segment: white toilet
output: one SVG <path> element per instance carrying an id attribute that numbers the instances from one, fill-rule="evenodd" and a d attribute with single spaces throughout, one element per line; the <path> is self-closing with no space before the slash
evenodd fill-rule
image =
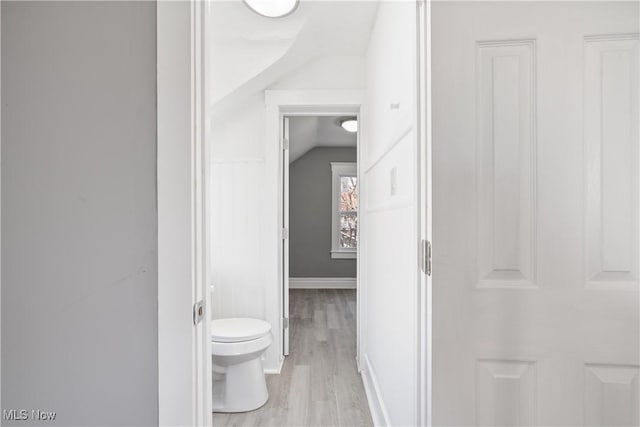
<path id="1" fill-rule="evenodd" d="M 249 318 L 229 318 L 213 320 L 211 326 L 213 373 L 213 412 L 244 412 L 254 410 L 265 404 L 268 399 L 268 391 L 261 361 L 261 354 L 272 344 L 271 325 L 267 322 L 262 320 Z"/>

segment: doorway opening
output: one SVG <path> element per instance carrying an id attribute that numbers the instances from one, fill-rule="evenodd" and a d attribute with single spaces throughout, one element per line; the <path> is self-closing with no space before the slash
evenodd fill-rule
<path id="1" fill-rule="evenodd" d="M 358 231 L 358 245 L 357 278 L 367 286 L 357 286 L 357 361 L 375 425 L 424 425 L 424 402 L 429 401 L 425 364 L 424 294 L 421 290 L 420 239 L 428 238 L 421 220 L 424 137 L 422 91 L 425 68 L 422 56 L 429 2 L 302 2 L 295 13 L 279 20 L 266 19 L 248 10 L 242 2 L 196 2 L 158 4 L 158 242 L 159 395 L 161 424 L 208 424 L 211 419 L 212 348 L 211 320 L 242 317 L 263 320 L 272 325 L 274 342 L 261 356 L 264 374 L 280 373 L 283 360 L 283 296 L 281 237 L 281 117 L 291 113 L 363 114 L 363 153 L 358 151 Z M 322 384 L 310 384 L 303 372 L 297 377 L 308 393 L 317 393 Z M 256 425 L 264 410 L 246 415 L 245 424 Z M 282 390 L 271 389 L 272 402 L 282 401 Z M 308 423 L 337 424 L 317 417 Z M 225 416 L 215 413 L 215 423 L 225 423 Z M 273 414 L 284 424 L 279 407 Z M 313 408 L 317 416 L 323 404 Z M 348 396 L 350 388 L 340 392 Z"/>
<path id="2" fill-rule="evenodd" d="M 340 113 L 286 113 L 282 118 L 282 247 L 282 264 L 283 355 L 289 355 L 291 350 L 300 351 L 301 341 L 309 344 L 304 331 L 305 321 L 310 321 L 317 342 L 327 343 L 332 330 L 352 336 L 347 348 L 353 347 L 353 360 L 356 354 L 358 223 L 358 112 L 344 111 Z"/>
<path id="3" fill-rule="evenodd" d="M 207 88 L 207 141 L 211 208 L 210 241 L 211 282 L 214 287 L 210 313 L 214 320 L 238 317 L 259 319 L 270 323 L 273 342 L 261 356 L 263 369 L 267 375 L 270 403 L 242 419 L 248 424 L 272 412 L 288 418 L 281 423 L 303 425 L 318 422 L 331 425 L 416 424 L 419 417 L 420 340 L 418 247 L 420 186 L 419 177 L 420 131 L 417 111 L 416 4 L 409 2 L 304 2 L 296 13 L 280 21 L 265 20 L 246 12 L 242 4 L 229 2 L 212 3 L 207 50 L 211 81 Z M 343 121 L 354 118 L 361 126 L 356 135 L 356 159 L 331 159 L 325 167 L 327 188 L 331 191 L 326 207 L 328 227 L 322 257 L 340 264 L 351 263 L 351 273 L 311 273 L 297 270 L 296 258 L 304 251 L 290 247 L 298 235 L 291 222 L 292 169 L 288 157 L 297 145 L 289 123 L 299 120 L 328 120 L 341 133 Z M 299 337 L 318 341 L 318 348 L 303 344 L 297 352 L 293 294 L 309 295 L 309 286 L 329 285 L 335 289 L 313 289 L 325 302 L 324 308 L 301 301 L 299 321 L 325 326 Z M 342 205 L 332 187 L 342 188 L 343 177 L 346 190 L 357 197 L 357 208 Z M 295 362 L 308 355 L 330 373 L 330 381 L 318 381 L 316 368 Z M 371 412 L 368 421 L 348 419 L 357 404 Z M 348 321 L 354 326 L 344 340 L 334 338 L 331 332 Z M 237 424 L 240 415 L 216 415 L 215 424 Z M 295 420 L 297 408 L 312 408 L 303 420 Z M 359 403 L 352 404 L 354 386 L 363 388 Z M 339 297 L 336 287 L 342 288 L 352 297 Z M 350 175 L 347 163 L 355 163 L 355 175 Z M 354 379 L 345 384 L 340 377 Z M 345 359 L 335 357 L 345 352 Z"/>
<path id="4" fill-rule="evenodd" d="M 343 126 L 347 120 L 359 121 L 359 107 L 335 109 L 312 106 L 299 111 L 289 108 L 283 109 L 280 119 L 282 126 L 282 159 L 281 163 L 282 191 L 282 318 L 282 353 L 286 358 L 282 365 L 280 375 L 271 377 L 269 383 L 273 390 L 285 387 L 292 393 L 299 393 L 294 404 L 305 406 L 305 398 L 312 407 L 315 400 L 330 402 L 329 407 L 318 411 L 327 423 L 334 425 L 371 425 L 372 421 L 356 361 L 358 312 L 357 260 L 358 252 L 358 157 L 359 135 L 357 131 L 345 130 Z M 304 377 L 314 385 L 308 395 L 296 382 Z M 302 418 L 291 422 L 305 422 Z"/>

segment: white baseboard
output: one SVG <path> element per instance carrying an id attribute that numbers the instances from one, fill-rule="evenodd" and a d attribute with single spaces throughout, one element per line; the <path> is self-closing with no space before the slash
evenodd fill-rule
<path id="1" fill-rule="evenodd" d="M 289 278 L 289 288 L 292 289 L 356 289 L 357 285 L 357 278 Z"/>
<path id="2" fill-rule="evenodd" d="M 281 356 L 279 366 L 276 368 L 264 368 L 263 371 L 265 375 L 279 375 L 281 372 L 285 359 L 286 358 Z"/>
<path id="3" fill-rule="evenodd" d="M 361 366 L 362 369 L 361 374 L 367 399 L 373 422 L 375 426 L 389 426 L 391 425 L 387 411 L 383 401 L 375 374 L 366 355 L 364 355 L 363 360 L 365 366 Z"/>

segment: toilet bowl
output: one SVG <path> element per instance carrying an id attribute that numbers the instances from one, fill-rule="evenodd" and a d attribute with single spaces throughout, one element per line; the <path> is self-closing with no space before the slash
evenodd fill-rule
<path id="1" fill-rule="evenodd" d="M 271 325 L 267 322 L 259 319 L 243 318 L 213 319 L 211 326 L 211 345 L 213 368 L 213 412 L 244 412 L 256 409 L 265 404 L 268 399 L 268 393 L 260 355 L 272 344 Z"/>

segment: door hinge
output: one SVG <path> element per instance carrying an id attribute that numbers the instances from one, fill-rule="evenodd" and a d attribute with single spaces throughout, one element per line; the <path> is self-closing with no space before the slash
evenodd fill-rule
<path id="1" fill-rule="evenodd" d="M 431 242 L 423 239 L 421 243 L 421 269 L 427 276 L 431 276 L 432 268 L 432 253 Z"/>
<path id="2" fill-rule="evenodd" d="M 197 302 L 196 302 L 193 307 L 193 319 L 194 325 L 195 325 L 199 324 L 202 320 L 204 316 L 205 309 L 204 308 L 204 302 L 205 301 L 201 300 Z"/>
<path id="3" fill-rule="evenodd" d="M 289 139 L 287 138 L 283 138 L 282 141 L 282 149 L 284 150 L 288 150 L 289 148 Z"/>
<path id="4" fill-rule="evenodd" d="M 283 321 L 283 329 L 288 329 L 289 327 L 289 318 L 286 317 L 282 319 Z"/>
<path id="5" fill-rule="evenodd" d="M 283 227 L 282 230 L 282 239 L 285 240 L 289 238 L 289 229 L 285 227 Z"/>

